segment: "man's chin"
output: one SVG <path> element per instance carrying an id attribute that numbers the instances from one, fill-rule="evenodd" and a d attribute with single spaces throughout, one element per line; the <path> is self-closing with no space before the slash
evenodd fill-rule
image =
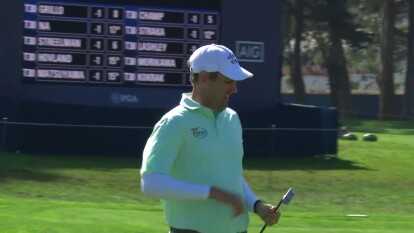
<path id="1" fill-rule="evenodd" d="M 228 106 L 228 104 L 224 105 L 223 105 L 221 109 L 220 107 L 220 111 L 221 111 L 225 110 Z"/>

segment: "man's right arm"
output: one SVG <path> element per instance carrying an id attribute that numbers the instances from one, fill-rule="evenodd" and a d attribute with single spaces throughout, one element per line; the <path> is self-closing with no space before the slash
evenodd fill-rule
<path id="1" fill-rule="evenodd" d="M 209 198 L 223 203 L 231 206 L 233 210 L 234 217 L 235 217 L 243 213 L 245 209 L 241 197 L 232 193 L 226 191 L 216 187 L 211 187 L 210 191 Z"/>
<path id="2" fill-rule="evenodd" d="M 201 200 L 212 199 L 231 206 L 235 217 L 244 212 L 244 206 L 241 197 L 219 188 L 206 185 L 199 185 L 181 181 L 164 174 L 156 173 L 150 173 L 141 177 L 141 191 L 146 195 L 162 199 L 171 200 Z"/>
<path id="3" fill-rule="evenodd" d="M 158 173 L 150 173 L 141 177 L 141 191 L 146 195 L 147 195 L 162 199 L 179 200 L 201 200 L 209 198 L 210 186 L 208 185 L 203 185 L 193 184 L 175 179 L 167 175 Z"/>

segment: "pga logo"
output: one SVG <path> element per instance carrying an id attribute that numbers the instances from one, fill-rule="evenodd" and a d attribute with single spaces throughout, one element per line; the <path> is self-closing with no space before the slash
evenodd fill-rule
<path id="1" fill-rule="evenodd" d="M 137 103 L 139 102 L 137 96 L 133 95 L 126 94 L 112 93 L 110 97 L 111 98 L 111 102 L 115 104 L 126 103 Z"/>

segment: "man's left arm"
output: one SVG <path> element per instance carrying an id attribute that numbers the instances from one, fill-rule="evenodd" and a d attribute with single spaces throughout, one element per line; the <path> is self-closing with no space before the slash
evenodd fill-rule
<path id="1" fill-rule="evenodd" d="M 279 210 L 276 210 L 276 206 L 271 205 L 265 203 L 256 196 L 250 188 L 247 183 L 245 179 L 244 180 L 244 185 L 245 203 L 247 207 L 248 210 L 253 212 L 257 214 L 265 223 L 265 224 L 270 226 L 276 224 L 280 218 L 281 214 Z"/>

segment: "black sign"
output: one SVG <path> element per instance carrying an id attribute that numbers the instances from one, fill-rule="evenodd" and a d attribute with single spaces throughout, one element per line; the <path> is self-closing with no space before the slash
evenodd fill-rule
<path id="1" fill-rule="evenodd" d="M 186 61 L 191 53 L 202 45 L 210 43 L 217 43 L 219 36 L 219 11 L 210 9 L 199 9 L 162 7 L 158 5 L 151 7 L 150 1 L 145 6 L 139 6 L 128 3 L 89 1 L 68 1 L 64 0 L 51 3 L 46 1 L 30 0 L 25 0 L 23 31 L 23 81 L 33 82 L 54 82 L 103 85 L 123 85 L 127 86 L 150 85 L 165 85 L 184 86 L 188 85 Z"/>

